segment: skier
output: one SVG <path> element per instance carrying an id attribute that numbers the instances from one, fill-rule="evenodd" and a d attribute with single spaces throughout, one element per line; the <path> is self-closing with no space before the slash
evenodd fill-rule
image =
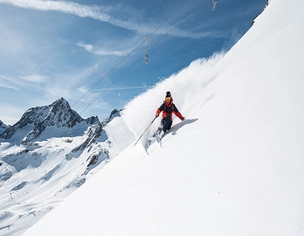
<path id="1" fill-rule="evenodd" d="M 173 102 L 170 91 L 168 91 L 167 90 L 165 99 L 162 105 L 158 108 L 156 112 L 155 117 L 158 117 L 162 111 L 163 114 L 162 115 L 161 125 L 162 123 L 162 130 L 160 134 L 160 138 L 162 138 L 169 129 L 171 128 L 172 124 L 172 113 L 173 113 L 179 118 L 183 121 L 185 119 L 182 115 L 178 110 Z"/>

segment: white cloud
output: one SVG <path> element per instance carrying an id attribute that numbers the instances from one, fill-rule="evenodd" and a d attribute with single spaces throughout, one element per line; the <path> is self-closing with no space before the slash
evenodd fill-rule
<path id="1" fill-rule="evenodd" d="M 118 51 L 120 50 L 108 50 L 102 49 L 98 47 L 96 47 L 90 44 L 88 44 L 84 42 L 79 42 L 78 41 L 77 46 L 84 48 L 87 52 L 93 53 L 91 54 L 101 55 L 105 55 L 107 56 L 112 55 L 119 56 L 123 56 L 127 55 L 130 51 L 131 50 Z"/>
<path id="2" fill-rule="evenodd" d="M 94 46 L 90 44 L 87 44 L 83 42 L 78 42 L 77 44 L 78 46 L 83 48 L 87 51 L 89 52 L 93 52 L 94 48 Z"/>
<path id="3" fill-rule="evenodd" d="M 49 79 L 48 77 L 42 75 L 34 74 L 32 75 L 25 76 L 19 77 L 23 80 L 30 82 L 43 82 Z"/>
<path id="4" fill-rule="evenodd" d="M 34 9 L 42 11 L 58 11 L 64 13 L 76 15 L 83 18 L 87 17 L 94 18 L 94 19 L 102 21 L 107 22 L 110 20 L 110 16 L 101 12 L 102 8 L 97 6 L 90 6 L 82 5 L 77 3 L 61 1 L 51 1 L 29 0 L 0 0 L 0 3 L 5 3 L 13 5 L 19 7 L 29 9 Z"/>
<path id="5" fill-rule="evenodd" d="M 115 7 L 106 7 L 94 5 L 84 5 L 72 2 L 60 1 L 52 1 L 30 0 L 0 0 L 0 3 L 10 4 L 20 8 L 31 9 L 42 11 L 56 11 L 61 12 L 67 14 L 71 14 L 79 17 L 86 18 L 91 18 L 100 21 L 129 30 L 134 31 L 141 34 L 149 34 L 153 32 L 156 34 L 166 34 L 170 32 L 171 35 L 182 37 L 196 38 L 200 38 L 208 36 L 213 33 L 208 32 L 198 33 L 191 32 L 179 29 L 174 26 L 167 25 L 162 23 L 162 27 L 155 31 L 155 29 L 159 27 L 159 23 L 154 22 L 152 23 L 143 22 L 141 18 L 143 14 L 141 10 L 136 10 L 122 7 L 120 4 Z M 128 12 L 133 12 L 132 20 L 124 20 L 115 17 L 109 14 L 107 14 L 111 11 L 116 13 L 113 14 L 117 15 L 122 16 L 126 14 L 129 15 Z M 106 52 L 98 52 L 101 53 L 108 53 Z M 175 29 L 174 32 L 170 30 Z M 116 52 L 109 52 L 112 53 L 118 53 Z"/>
<path id="6" fill-rule="evenodd" d="M 1 75 L 0 76 L 0 87 L 5 88 L 16 90 L 18 91 L 20 86 L 22 86 L 24 85 L 17 80 L 13 78 Z"/>
<path id="7" fill-rule="evenodd" d="M 0 87 L 10 89 L 16 90 L 20 90 L 18 87 L 6 84 L 1 81 L 0 82 Z"/>

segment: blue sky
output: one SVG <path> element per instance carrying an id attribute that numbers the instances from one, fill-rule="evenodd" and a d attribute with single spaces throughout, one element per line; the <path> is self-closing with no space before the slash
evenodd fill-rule
<path id="1" fill-rule="evenodd" d="M 266 0 L 218 0 L 215 10 L 211 12 L 212 0 L 165 0 L 143 1 L 135 0 L 113 1 L 94 1 L 90 0 L 64 1 L 20 0 L 0 0 L 0 119 L 6 124 L 14 124 L 28 108 L 50 104 L 60 97 L 64 97 L 77 112 L 83 117 L 98 115 L 100 120 L 106 118 L 113 109 L 123 108 L 126 103 L 162 79 L 166 78 L 187 66 L 194 60 L 200 58 L 207 58 L 217 52 L 229 50 L 236 42 L 251 26 L 252 19 L 263 10 Z M 145 64 L 143 54 L 146 47 L 149 58 L 149 63 Z M 145 43 L 144 36 L 149 36 Z"/>

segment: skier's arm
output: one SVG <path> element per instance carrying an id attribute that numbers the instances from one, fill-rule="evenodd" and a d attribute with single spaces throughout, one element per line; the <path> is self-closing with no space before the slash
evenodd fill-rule
<path id="1" fill-rule="evenodd" d="M 164 104 L 162 104 L 156 111 L 155 117 L 158 117 L 161 112 L 162 112 L 164 108 Z"/>
<path id="2" fill-rule="evenodd" d="M 183 121 L 184 119 L 184 118 L 180 112 L 175 113 L 177 112 L 174 112 L 174 113 L 179 119 Z"/>
<path id="3" fill-rule="evenodd" d="M 174 104 L 174 108 L 173 111 L 176 116 L 183 121 L 184 119 L 184 118 L 180 112 L 178 110 Z"/>

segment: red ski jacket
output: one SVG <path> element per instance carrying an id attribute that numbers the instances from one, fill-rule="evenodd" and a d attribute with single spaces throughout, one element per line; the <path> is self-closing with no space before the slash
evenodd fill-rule
<path id="1" fill-rule="evenodd" d="M 163 115 L 162 113 L 163 118 L 167 118 L 165 117 L 170 116 L 170 120 L 172 120 L 172 113 L 174 113 L 179 119 L 183 120 L 183 116 L 182 115 L 178 110 L 173 102 L 173 101 L 172 97 L 171 100 L 169 104 L 168 104 L 164 101 L 162 105 L 157 109 L 156 114 L 159 115 L 162 111 Z"/>

